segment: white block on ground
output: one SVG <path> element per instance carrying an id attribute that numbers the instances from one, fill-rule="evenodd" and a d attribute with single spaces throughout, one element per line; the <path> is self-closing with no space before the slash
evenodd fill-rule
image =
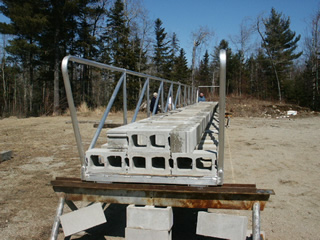
<path id="1" fill-rule="evenodd" d="M 247 217 L 243 216 L 230 215 L 224 214 L 220 214 L 204 212 L 198 212 L 197 228 L 196 233 L 200 235 L 219 238 L 234 240 L 246 240 L 248 220 Z"/>
<path id="2" fill-rule="evenodd" d="M 60 216 L 60 219 L 61 223 L 65 236 L 68 236 L 93 227 L 102 224 L 106 222 L 106 220 L 103 209 L 101 203 L 97 203 L 92 205 Z"/>
<path id="3" fill-rule="evenodd" d="M 172 227 L 173 223 L 173 213 L 171 207 L 162 208 L 158 208 L 153 206 L 149 206 L 141 207 L 133 205 L 129 205 L 127 208 L 127 227 L 130 228 L 144 229 L 164 231 L 170 231 Z"/>
<path id="4" fill-rule="evenodd" d="M 151 230 L 140 229 L 134 228 L 128 228 L 128 226 L 125 230 L 125 239 L 128 240 L 171 240 L 172 238 L 171 230 L 169 231 Z"/>

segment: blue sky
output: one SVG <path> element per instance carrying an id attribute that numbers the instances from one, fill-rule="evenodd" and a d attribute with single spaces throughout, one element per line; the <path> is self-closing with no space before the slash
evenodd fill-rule
<path id="1" fill-rule="evenodd" d="M 290 17 L 291 23 L 291 30 L 301 35 L 301 39 L 299 43 L 300 50 L 302 50 L 304 37 L 308 32 L 307 28 L 310 24 L 312 15 L 316 13 L 317 9 L 320 9 L 320 0 L 142 0 L 143 6 L 148 10 L 150 18 L 153 22 L 156 18 L 160 18 L 167 33 L 171 34 L 175 32 L 180 42 L 180 46 L 185 50 L 190 65 L 191 62 L 192 44 L 191 33 L 197 30 L 200 26 L 204 26 L 215 33 L 208 45 L 202 47 L 200 57 L 207 48 L 210 54 L 216 45 L 223 39 L 228 40 L 231 48 L 235 49 L 229 37 L 239 36 L 240 26 L 241 22 L 245 19 L 250 19 L 253 21 L 260 15 L 268 17 L 273 6 L 277 12 L 282 12 L 285 16 Z M 5 19 L 0 15 L 0 22 Z M 253 36 L 253 41 L 256 36 Z"/>
<path id="2" fill-rule="evenodd" d="M 149 12 L 149 16 L 153 20 L 160 18 L 168 34 L 175 32 L 180 42 L 180 46 L 185 49 L 190 64 L 192 48 L 192 43 L 191 32 L 196 31 L 201 26 L 205 26 L 214 32 L 214 36 L 208 46 L 202 48 L 208 48 L 208 52 L 212 52 L 213 48 L 223 39 L 229 40 L 230 47 L 233 47 L 229 37 L 239 35 L 240 27 L 241 22 L 246 18 L 250 18 L 254 21 L 261 13 L 264 17 L 269 17 L 272 6 L 278 12 L 282 12 L 284 16 L 290 17 L 291 23 L 291 30 L 296 32 L 297 35 L 301 33 L 301 39 L 299 43 L 300 50 L 303 48 L 303 39 L 307 32 L 307 28 L 311 18 L 320 7 L 320 0 L 143 0 L 144 6 Z"/>

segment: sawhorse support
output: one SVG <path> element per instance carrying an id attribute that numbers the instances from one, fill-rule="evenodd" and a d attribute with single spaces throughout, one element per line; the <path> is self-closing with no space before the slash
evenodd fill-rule
<path id="1" fill-rule="evenodd" d="M 84 201 L 110 203 L 143 205 L 166 206 L 189 208 L 200 208 L 204 209 L 208 208 L 223 209 L 246 210 L 252 210 L 253 225 L 252 223 L 253 240 L 260 240 L 260 212 L 264 207 L 270 196 L 275 194 L 273 190 L 257 189 L 255 184 L 224 184 L 223 186 L 205 187 L 174 185 L 135 184 L 109 183 L 111 184 L 88 182 L 74 178 L 58 178 L 51 182 L 54 190 L 59 195 L 59 202 L 51 234 L 51 240 L 57 240 L 60 222 L 60 217 L 63 211 L 63 207 L 65 203 L 72 209 L 77 210 L 72 201 Z"/>

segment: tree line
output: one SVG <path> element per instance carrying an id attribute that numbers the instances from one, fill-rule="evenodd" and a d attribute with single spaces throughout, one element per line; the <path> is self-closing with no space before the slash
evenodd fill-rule
<path id="1" fill-rule="evenodd" d="M 201 28 L 193 33 L 192 63 L 189 67 L 185 49 L 180 47 L 178 36 L 174 33 L 168 34 L 161 19 L 150 20 L 146 11 L 138 0 L 63 0 L 59 1 L 49 0 L 1 0 L 0 12 L 9 19 L 9 23 L 4 22 L 0 23 L 0 31 L 2 35 L 1 60 L 0 116 L 16 115 L 25 116 L 37 116 L 45 114 L 59 114 L 67 108 L 67 103 L 60 68 L 62 58 L 68 54 L 128 69 L 195 86 L 204 85 L 219 85 L 219 49 L 227 49 L 227 94 L 233 94 L 238 96 L 247 95 L 261 99 L 293 102 L 316 110 L 320 110 L 318 79 L 319 60 L 318 41 L 320 13 L 314 17 L 310 37 L 306 39 L 305 63 L 299 63 L 302 53 L 296 50 L 301 37 L 296 35 L 290 28 L 290 19 L 272 8 L 269 17 L 256 19 L 255 26 L 240 25 L 241 33 L 236 41 L 238 48 L 235 52 L 230 46 L 230 42 L 224 39 L 211 51 L 205 51 L 198 64 L 195 60 L 200 53 L 199 48 L 211 34 L 207 29 Z M 116 74 L 106 71 L 101 71 L 82 65 L 70 64 L 70 79 L 76 106 L 85 101 L 89 107 L 106 105 L 115 84 L 120 77 Z M 130 77 L 127 81 L 129 108 L 133 108 L 143 84 L 143 79 Z M 248 54 L 247 39 L 253 31 L 257 32 L 261 39 L 255 51 Z M 118 107 L 122 105 L 119 100 Z"/>

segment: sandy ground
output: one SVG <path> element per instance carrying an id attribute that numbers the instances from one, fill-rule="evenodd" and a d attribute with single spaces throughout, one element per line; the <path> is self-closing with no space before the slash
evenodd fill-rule
<path id="1" fill-rule="evenodd" d="M 267 239 L 319 239 L 320 219 L 320 190 L 319 186 L 320 178 L 320 116 L 290 119 L 256 118 L 232 118 L 230 126 L 226 131 L 225 154 L 225 183 L 256 183 L 258 188 L 274 189 L 276 195 L 272 196 L 261 214 L 261 228 L 266 234 Z M 65 177 L 79 177 L 80 165 L 71 123 L 65 123 L 71 119 L 67 116 L 18 119 L 13 117 L 0 120 L 0 151 L 13 150 L 13 158 L 0 164 L 0 239 L 8 240 L 19 239 L 32 239 L 37 240 L 49 238 L 58 202 L 58 199 L 49 182 L 58 176 Z M 75 237 L 71 239 L 124 239 L 125 215 L 125 206 L 112 206 L 106 210 L 108 222 L 104 229 L 109 229 L 101 237 L 94 236 Z M 80 124 L 83 143 L 87 147 L 90 143 L 95 131 L 92 121 L 100 119 L 96 116 L 80 116 L 78 119 L 89 122 Z M 190 224 L 194 227 L 195 214 L 192 210 L 175 209 L 175 229 L 182 225 L 185 230 Z M 235 214 L 251 217 L 251 211 L 236 211 Z M 182 235 L 174 234 L 172 239 L 197 239 L 193 237 L 181 237 Z M 110 119 L 116 122 L 121 121 L 121 116 L 111 114 Z M 104 130 L 97 145 L 104 142 L 106 129 Z M 58 239 L 65 239 L 61 231 Z M 69 211 L 66 206 L 64 211 Z"/>

